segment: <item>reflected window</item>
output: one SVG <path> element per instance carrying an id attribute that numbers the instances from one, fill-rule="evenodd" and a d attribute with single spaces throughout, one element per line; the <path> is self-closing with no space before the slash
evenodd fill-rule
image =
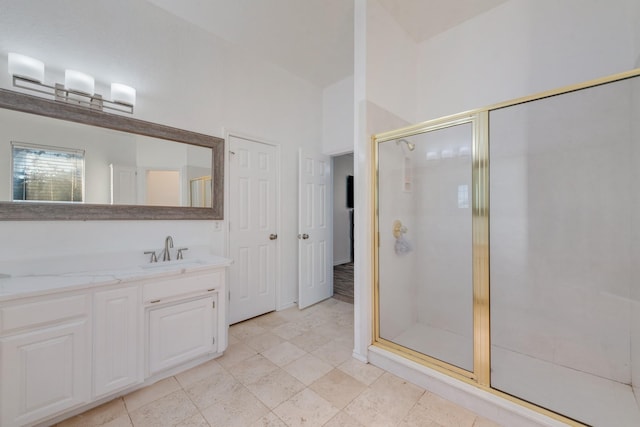
<path id="1" fill-rule="evenodd" d="M 85 154 L 84 150 L 78 150 L 54 147 L 40 146 L 22 143 L 12 143 L 12 192 L 14 201 L 42 201 L 83 203 L 84 199 L 84 174 Z"/>

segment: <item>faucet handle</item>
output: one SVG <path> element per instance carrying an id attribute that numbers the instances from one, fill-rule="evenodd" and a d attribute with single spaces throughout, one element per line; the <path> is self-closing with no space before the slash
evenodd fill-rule
<path id="1" fill-rule="evenodd" d="M 156 251 L 145 251 L 144 254 L 147 255 L 151 255 L 150 259 L 150 263 L 155 263 L 158 261 L 157 258 Z"/>
<path id="2" fill-rule="evenodd" d="M 183 251 L 185 251 L 189 249 L 190 248 L 184 247 L 182 248 L 178 248 L 177 251 L 177 255 L 176 259 L 179 260 L 183 259 Z"/>

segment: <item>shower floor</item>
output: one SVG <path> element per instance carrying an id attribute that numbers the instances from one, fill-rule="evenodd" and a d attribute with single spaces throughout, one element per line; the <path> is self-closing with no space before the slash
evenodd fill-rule
<path id="1" fill-rule="evenodd" d="M 640 410 L 631 386 L 573 369 L 498 347 L 492 346 L 492 387 L 566 415 L 588 424 L 596 426 L 640 427 Z"/>
<path id="2" fill-rule="evenodd" d="M 545 361 L 499 347 L 492 346 L 492 386 L 497 389 L 591 425 L 597 426 L 636 427 L 640 426 L 640 408 L 631 386 Z M 473 367 L 473 350 L 471 338 L 467 337 L 421 323 L 417 323 L 390 340 L 395 343 L 454 365 L 471 371 Z"/>
<path id="3" fill-rule="evenodd" d="M 422 323 L 416 323 L 408 329 L 391 340 L 395 343 L 456 366 L 469 371 L 473 371 L 473 343 L 472 338 L 463 336 L 440 328 L 436 328 Z"/>

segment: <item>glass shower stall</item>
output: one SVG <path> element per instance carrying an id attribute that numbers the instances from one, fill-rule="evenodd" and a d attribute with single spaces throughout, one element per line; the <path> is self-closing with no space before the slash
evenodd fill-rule
<path id="1" fill-rule="evenodd" d="M 374 291 L 374 344 L 572 425 L 632 427 L 640 424 L 640 71 L 636 71 L 380 134 L 373 137 L 375 170 Z"/>

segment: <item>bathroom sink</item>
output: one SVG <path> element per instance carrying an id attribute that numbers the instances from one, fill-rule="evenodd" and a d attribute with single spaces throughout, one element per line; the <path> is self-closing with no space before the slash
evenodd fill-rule
<path id="1" fill-rule="evenodd" d="M 144 270 L 162 271 L 166 271 L 179 270 L 202 266 L 207 264 L 207 262 L 202 260 L 196 259 L 187 259 L 188 260 L 161 261 L 145 264 L 141 266 Z"/>

